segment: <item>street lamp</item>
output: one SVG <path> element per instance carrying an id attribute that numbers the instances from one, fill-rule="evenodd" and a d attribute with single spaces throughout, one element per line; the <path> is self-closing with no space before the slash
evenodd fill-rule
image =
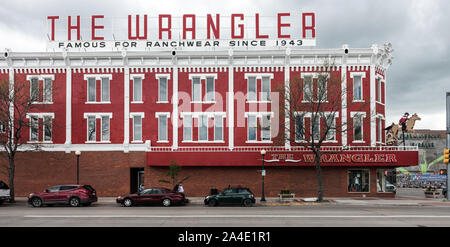
<path id="1" fill-rule="evenodd" d="M 265 175 L 264 162 L 264 157 L 266 153 L 266 150 L 262 149 L 261 151 L 262 159 L 262 191 L 261 202 L 265 202 L 266 200 L 265 201 L 264 188 L 264 179 Z"/>
<path id="2" fill-rule="evenodd" d="M 77 158 L 77 175 L 76 184 L 79 184 L 79 158 L 81 154 L 81 151 L 76 151 L 75 154 Z"/>

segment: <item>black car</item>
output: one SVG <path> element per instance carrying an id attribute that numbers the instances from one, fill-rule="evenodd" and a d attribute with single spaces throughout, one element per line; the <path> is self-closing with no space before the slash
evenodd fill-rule
<path id="1" fill-rule="evenodd" d="M 252 206 L 255 202 L 254 194 L 247 188 L 238 187 L 234 188 L 230 187 L 225 189 L 220 193 L 213 193 L 205 198 L 204 204 L 209 206 L 228 205 L 240 205 L 248 207 L 248 206 Z"/>

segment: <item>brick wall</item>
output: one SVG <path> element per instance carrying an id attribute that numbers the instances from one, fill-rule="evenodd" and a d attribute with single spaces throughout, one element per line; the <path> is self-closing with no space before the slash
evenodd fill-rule
<path id="1" fill-rule="evenodd" d="M 162 179 L 169 179 L 166 175 L 169 167 L 146 167 L 145 152 L 135 152 L 125 153 L 120 152 L 82 152 L 80 159 L 80 184 L 90 184 L 96 189 L 100 197 L 104 196 L 113 197 L 130 192 L 130 167 L 145 167 L 145 187 L 157 186 L 162 187 L 173 187 L 158 181 Z M 26 196 L 30 193 L 40 191 L 58 184 L 76 184 L 76 157 L 74 153 L 67 154 L 63 152 L 28 152 L 18 154 L 16 164 L 15 188 L 16 196 Z M 259 197 L 261 193 L 262 181 L 260 167 L 183 167 L 178 178 L 191 177 L 183 183 L 187 196 L 206 196 L 213 187 L 221 190 L 229 185 L 248 187 Z M 267 167 L 265 181 L 265 197 L 277 196 L 281 190 L 288 189 L 300 197 L 317 197 L 317 181 L 315 169 L 311 167 Z M 347 167 L 325 167 L 323 171 L 324 197 L 361 197 L 363 193 L 347 193 Z M 370 168 L 370 193 L 364 193 L 368 196 L 393 196 L 393 193 L 376 193 L 376 170 L 383 167 Z M 0 179 L 8 183 L 7 175 L 0 172 Z M 6 162 L 2 160 L 2 165 Z"/>

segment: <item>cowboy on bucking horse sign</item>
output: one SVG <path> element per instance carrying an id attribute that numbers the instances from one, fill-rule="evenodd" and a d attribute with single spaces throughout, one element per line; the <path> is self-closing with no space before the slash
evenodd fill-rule
<path id="1" fill-rule="evenodd" d="M 409 118 L 409 114 L 407 111 L 399 121 L 399 125 L 403 126 L 402 127 L 402 131 L 405 132 L 406 132 L 407 128 L 406 123 L 409 119 L 408 116 Z"/>

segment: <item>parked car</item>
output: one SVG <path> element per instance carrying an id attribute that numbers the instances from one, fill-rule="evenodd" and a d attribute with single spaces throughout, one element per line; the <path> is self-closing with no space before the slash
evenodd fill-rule
<path id="1" fill-rule="evenodd" d="M 0 204 L 1 206 L 4 202 L 5 201 L 9 201 L 10 199 L 10 190 L 8 185 L 2 181 L 0 181 Z"/>
<path id="2" fill-rule="evenodd" d="M 44 205 L 63 204 L 67 204 L 73 207 L 76 207 L 81 205 L 85 206 L 89 206 L 92 202 L 96 202 L 97 198 L 96 191 L 89 185 L 57 185 L 45 190 L 44 192 L 35 193 L 31 193 L 28 197 L 28 203 L 35 207 L 40 207 Z"/>
<path id="3" fill-rule="evenodd" d="M 205 197 L 204 204 L 209 206 L 228 205 L 240 205 L 248 207 L 248 206 L 252 206 L 255 202 L 254 194 L 247 188 L 235 187 L 230 187 L 225 189 L 220 193 L 211 193 L 211 195 Z"/>
<path id="4" fill-rule="evenodd" d="M 149 188 L 143 190 L 140 192 L 134 194 L 130 194 L 124 195 L 117 197 L 116 202 L 121 205 L 126 207 L 130 207 L 136 205 L 162 205 L 167 207 L 173 205 L 183 205 L 187 202 L 184 194 L 165 188 Z"/>

